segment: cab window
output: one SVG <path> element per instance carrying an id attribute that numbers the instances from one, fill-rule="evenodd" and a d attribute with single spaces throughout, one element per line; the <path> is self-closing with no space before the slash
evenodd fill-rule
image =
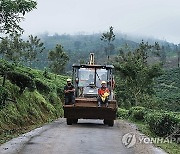
<path id="1" fill-rule="evenodd" d="M 102 81 L 106 81 L 107 83 L 107 70 L 105 69 L 97 69 L 96 72 L 96 85 L 97 87 L 101 87 L 101 83 Z"/>
<path id="2" fill-rule="evenodd" d="M 84 87 L 89 85 L 90 84 L 94 84 L 95 69 L 93 68 L 80 68 L 79 71 L 79 87 Z"/>

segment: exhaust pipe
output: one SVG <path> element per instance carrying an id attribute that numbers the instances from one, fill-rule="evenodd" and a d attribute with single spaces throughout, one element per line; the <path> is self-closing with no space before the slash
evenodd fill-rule
<path id="1" fill-rule="evenodd" d="M 90 53 L 90 60 L 89 64 L 92 65 L 96 64 L 95 63 L 94 58 L 94 53 Z"/>

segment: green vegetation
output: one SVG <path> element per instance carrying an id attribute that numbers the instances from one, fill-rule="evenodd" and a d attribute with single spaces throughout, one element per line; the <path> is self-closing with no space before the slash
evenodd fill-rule
<path id="1" fill-rule="evenodd" d="M 24 56 L 24 60 L 29 62 L 29 66 L 31 66 L 33 61 L 39 60 L 37 59 L 37 55 L 41 54 L 45 49 L 44 44 L 45 43 L 42 43 L 40 39 L 36 36 L 35 37 L 31 35 L 29 37 L 29 41 L 28 39 L 25 43 L 24 41 L 24 46 L 25 46 L 23 50 L 23 54 L 22 55 Z"/>
<path id="2" fill-rule="evenodd" d="M 0 96 L 1 102 L 6 101 L 0 104 L 0 136 L 1 140 L 0 143 L 4 142 L 8 139 L 14 136 L 14 134 L 23 132 L 27 129 L 28 130 L 35 127 L 47 122 L 52 121 L 52 120 L 63 116 L 62 103 L 63 99 L 62 95 L 63 88 L 67 77 L 53 74 L 48 72 L 44 73 L 43 71 L 33 69 L 22 66 L 17 66 L 4 61 L 0 61 L 0 68 L 1 72 L 8 70 L 6 74 L 7 78 L 4 87 L 0 86 L 0 91 L 1 89 Z M 1 86 L 3 81 L 3 77 L 0 77 L 0 84 Z"/>
<path id="3" fill-rule="evenodd" d="M 155 86 L 154 86 L 156 94 L 158 100 L 157 107 L 165 110 L 174 111 L 180 111 L 180 68 L 175 68 L 173 69 L 165 70 L 164 74 L 156 79 L 155 82 Z"/>
<path id="4" fill-rule="evenodd" d="M 177 153 L 180 149 L 178 145 L 180 136 L 180 94 L 180 68 L 168 69 L 163 69 L 161 64 L 163 64 L 165 59 L 159 60 L 163 63 L 156 63 L 154 64 L 148 63 L 149 56 L 154 53 L 159 54 L 159 46 L 156 42 L 154 46 L 147 43 L 142 42 L 139 47 L 133 52 L 129 52 L 127 53 L 121 50 L 114 63 L 116 72 L 116 97 L 121 108 L 118 109 L 118 117 L 122 119 L 127 119 L 132 122 L 137 124 L 141 131 L 150 137 L 161 137 L 165 139 L 173 140 L 176 142 L 168 143 L 154 143 L 159 146 L 168 152 L 173 154 Z"/>
<path id="5" fill-rule="evenodd" d="M 134 123 L 138 126 L 139 130 L 140 131 L 149 137 L 162 137 L 167 140 L 168 138 L 170 142 L 171 143 L 154 143 L 155 145 L 160 147 L 170 154 L 176 154 L 180 149 L 179 145 L 180 129 L 180 113 L 178 112 L 169 112 L 161 110 L 153 110 L 142 107 L 136 106 L 138 107 L 133 107 L 128 110 L 121 108 L 118 109 L 118 118 L 125 119 L 126 119 Z"/>
<path id="6" fill-rule="evenodd" d="M 105 47 L 105 52 L 107 57 L 107 61 L 109 62 L 109 58 L 111 57 L 109 57 L 111 52 L 114 50 L 114 45 L 112 43 L 115 39 L 115 35 L 113 31 L 113 27 L 112 26 L 109 28 L 109 32 L 103 33 L 100 39 L 105 42 L 107 42 L 107 47 Z"/>
<path id="7" fill-rule="evenodd" d="M 104 64 L 114 62 L 116 78 L 116 97 L 121 108 L 118 109 L 118 118 L 127 119 L 136 123 L 139 127 L 141 131 L 147 135 L 155 137 L 171 137 L 178 138 L 180 133 L 179 131 L 180 125 L 180 69 L 178 68 L 163 71 L 162 65 L 170 67 L 166 60 L 171 60 L 174 55 L 180 57 L 180 45 L 176 45 L 163 41 L 159 41 L 153 45 L 149 45 L 156 40 L 145 43 L 143 41 L 139 44 L 137 40 L 130 38 L 123 34 L 116 34 L 116 40 L 112 25 L 108 32 L 102 34 L 84 35 L 60 35 L 56 34 L 52 36 L 46 34 L 40 35 L 41 40 L 36 36 L 30 35 L 26 41 L 21 38 L 21 34 L 23 30 L 19 25 L 25 14 L 36 8 L 37 3 L 31 0 L 0 0 L 0 10 L 1 14 L 0 29 L 0 33 L 6 36 L 4 38 L 0 37 L 0 58 L 5 60 L 0 60 L 0 143 L 3 143 L 21 133 L 25 132 L 52 120 L 62 116 L 63 87 L 65 83 L 66 76 L 55 75 L 65 73 L 65 69 L 70 71 L 73 63 L 87 63 L 90 52 L 94 52 L 96 56 L 95 60 L 97 64 Z M 164 143 L 158 145 L 170 153 L 174 154 L 180 151 L 178 144 L 174 143 L 168 144 Z M 178 62 L 171 62 L 175 67 L 179 66 L 179 58 Z M 48 72 L 44 67 L 49 67 L 54 74 Z M 36 70 L 29 67 L 40 68 L 45 71 Z M 102 41 L 108 42 L 106 46 Z M 159 60 L 153 61 L 153 57 Z M 6 77 L 6 81 L 4 85 L 4 77 Z M 120 49 L 120 55 L 117 54 Z M 31 66 L 26 67 L 22 65 Z"/>
<path id="8" fill-rule="evenodd" d="M 29 12 L 36 8 L 37 3 L 35 1 L 29 0 L 0 0 L 0 10 L 1 14 L 0 27 L 0 34 L 1 32 L 5 33 L 18 32 L 23 32 L 23 29 L 19 26 L 19 22 L 22 20 L 24 15 Z"/>
<path id="9" fill-rule="evenodd" d="M 152 101 L 153 97 L 154 89 L 153 91 L 154 78 L 159 77 L 163 73 L 161 65 L 159 63 L 155 64 L 149 65 L 147 61 L 148 57 L 148 52 L 150 52 L 150 49 L 154 49 L 154 51 L 158 47 L 156 42 L 154 46 L 150 45 L 147 43 L 142 42 L 137 49 L 133 52 L 129 51 L 128 54 L 121 50 L 119 55 L 115 58 L 114 67 L 115 65 L 116 77 L 116 94 L 119 105 L 124 107 L 128 109 L 129 107 L 138 105 L 146 107 L 150 105 L 151 106 L 150 102 Z"/>
<path id="10" fill-rule="evenodd" d="M 129 77 L 130 81 L 125 81 L 117 88 L 121 88 L 122 91 L 116 92 L 121 95 L 117 95 L 122 99 L 117 98 L 119 99 L 121 108 L 118 109 L 118 118 L 127 119 L 132 122 L 137 124 L 141 132 L 150 137 L 162 137 L 170 140 L 172 139 L 176 142 L 168 143 L 155 143 L 155 145 L 160 147 L 171 154 L 175 154 L 180 151 L 179 145 L 180 131 L 180 99 L 179 95 L 180 91 L 180 85 L 179 81 L 180 75 L 180 69 L 176 68 L 167 70 L 164 70 L 162 75 L 152 78 L 148 78 L 151 77 L 155 74 L 158 73 L 161 68 L 156 68 L 148 73 L 148 68 L 150 68 L 154 65 L 147 66 L 143 68 L 147 68 L 141 73 L 141 69 L 135 69 L 142 67 L 138 67 L 140 63 L 134 63 L 132 66 L 133 60 L 128 60 L 128 56 L 126 56 L 127 60 L 126 62 L 122 62 L 120 69 L 121 74 L 119 76 L 123 79 L 118 79 L 119 82 L 124 79 L 123 73 L 124 74 Z M 145 95 L 140 96 L 141 103 L 138 104 L 140 106 L 136 106 L 137 104 L 132 104 L 131 102 L 135 101 L 131 92 L 133 85 L 140 90 L 142 90 L 146 87 L 148 87 Z M 140 74 L 139 78 L 136 78 L 136 74 Z M 149 81 L 143 83 L 144 79 L 147 79 Z M 135 78 L 136 84 L 132 84 Z M 128 88 L 130 90 L 123 90 Z M 149 74 L 147 78 L 145 77 Z"/>
<path id="11" fill-rule="evenodd" d="M 140 106 L 138 106 L 130 108 L 129 112 L 130 118 L 131 118 L 138 121 L 141 120 L 142 120 L 143 122 L 146 111 L 146 109 L 145 108 Z"/>
<path id="12" fill-rule="evenodd" d="M 180 113 L 179 115 L 177 113 L 170 113 L 166 112 L 165 113 L 161 112 L 150 112 L 152 113 L 148 113 L 145 118 L 146 123 L 148 123 L 150 129 L 154 134 L 159 136 L 161 137 L 171 135 L 179 125 L 178 124 L 179 121 L 178 121 L 178 117 L 177 118 L 176 115 L 177 114 L 177 116 L 179 116 L 180 116 Z"/>
<path id="13" fill-rule="evenodd" d="M 50 66 L 49 66 L 52 72 L 59 74 L 65 73 L 64 72 L 66 63 L 68 62 L 69 58 L 67 54 L 63 51 L 63 47 L 62 46 L 58 44 L 58 46 L 57 44 L 55 50 L 51 50 L 49 53 L 48 58 L 50 61 Z"/>
<path id="14" fill-rule="evenodd" d="M 37 57 L 43 52 L 45 48 L 44 45 L 39 38 L 38 39 L 36 35 L 34 38 L 31 34 L 29 37 L 26 41 L 22 39 L 20 34 L 16 33 L 12 33 L 4 38 L 3 38 L 1 42 L 0 43 L 0 53 L 3 59 L 17 63 L 26 64 L 24 65 L 31 66 L 33 61 L 35 63 L 38 59 Z"/>
<path id="15" fill-rule="evenodd" d="M 46 62 L 47 60 L 47 56 L 50 50 L 55 49 L 53 48 L 57 45 L 55 44 L 60 44 L 64 47 L 64 51 L 66 52 L 70 59 L 66 68 L 67 71 L 70 71 L 71 69 L 72 64 L 77 63 L 81 63 L 82 61 L 87 62 L 89 57 L 89 53 L 91 52 L 95 53 L 95 62 L 98 64 L 106 64 L 107 62 L 107 58 L 106 51 L 108 55 L 109 53 L 109 60 L 114 60 L 113 58 L 117 55 L 119 50 L 121 49 L 126 53 L 129 51 L 133 51 L 137 49 L 139 45 L 143 38 L 139 38 L 135 37 L 133 38 L 125 34 L 121 33 L 115 33 L 117 34 L 112 33 L 116 36 L 115 37 L 114 41 L 111 41 L 109 47 L 108 45 L 108 41 L 104 42 L 105 41 L 101 41 L 102 35 L 104 34 L 108 36 L 110 34 L 110 30 L 108 32 L 92 34 L 92 35 L 79 34 L 75 35 L 67 35 L 69 34 L 58 35 L 57 33 L 52 36 L 47 33 L 42 34 L 38 36 L 43 41 L 46 48 L 47 49 L 43 52 L 43 56 L 39 56 L 40 62 L 36 63 L 38 68 L 43 68 L 43 66 L 47 67 L 48 66 Z M 149 60 L 151 64 L 157 61 L 163 62 L 166 68 L 175 67 L 177 67 L 177 57 L 173 57 L 178 55 L 177 54 L 177 50 L 180 50 L 180 45 L 178 46 L 174 44 L 166 42 L 166 41 L 151 39 L 147 39 L 143 41 L 148 41 L 150 45 L 155 43 L 153 42 L 158 42 L 160 46 L 160 48 L 159 52 L 153 52 L 148 56 L 150 56 Z"/>

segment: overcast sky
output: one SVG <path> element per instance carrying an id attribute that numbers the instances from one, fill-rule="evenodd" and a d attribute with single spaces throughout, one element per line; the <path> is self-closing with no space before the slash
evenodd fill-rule
<path id="1" fill-rule="evenodd" d="M 127 33 L 138 35 L 150 36 L 161 39 L 176 43 L 180 43 L 180 0 L 37 0 L 38 4 L 36 9 L 29 13 L 25 16 L 25 20 L 21 24 L 25 31 L 25 35 L 47 32 L 51 34 L 57 33 L 62 34 L 76 34 L 80 32 L 93 33 L 103 32 L 108 30 L 111 25 L 114 27 L 114 32 L 118 32 Z"/>

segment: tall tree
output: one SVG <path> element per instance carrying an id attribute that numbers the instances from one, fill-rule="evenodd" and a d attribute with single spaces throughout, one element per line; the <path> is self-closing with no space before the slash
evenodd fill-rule
<path id="1" fill-rule="evenodd" d="M 49 66 L 52 72 L 57 73 L 55 74 L 60 74 L 64 73 L 65 67 L 65 66 L 67 63 L 69 59 L 68 55 L 64 52 L 63 47 L 61 45 L 57 44 L 55 49 L 50 51 L 48 57 L 49 61 L 50 59 L 50 64 Z"/>
<path id="2" fill-rule="evenodd" d="M 6 37 L 2 39 L 0 43 L 0 55 L 2 55 L 2 59 L 5 59 L 6 57 L 7 52 L 8 53 L 10 49 L 9 45 L 9 41 L 8 37 Z"/>
<path id="3" fill-rule="evenodd" d="M 43 52 L 45 48 L 44 46 L 44 42 L 43 44 L 40 39 L 36 36 L 35 37 L 31 35 L 29 36 L 29 40 L 26 41 L 24 50 L 23 54 L 26 61 L 28 61 L 30 67 L 32 63 L 32 61 L 37 60 L 37 55 Z"/>
<path id="4" fill-rule="evenodd" d="M 2 54 L 2 58 L 10 61 L 16 62 L 16 63 L 22 59 L 22 53 L 25 46 L 25 42 L 21 39 L 20 34 L 14 33 L 12 33 L 8 36 L 10 37 L 5 37 L 5 38 L 1 40 L 0 45 L 0 54 Z"/>
<path id="5" fill-rule="evenodd" d="M 0 33 L 6 33 L 4 34 L 15 32 L 23 32 L 23 30 L 19 25 L 20 22 L 24 19 L 24 15 L 29 12 L 36 8 L 37 3 L 35 1 L 29 0 L 0 0 Z"/>
<path id="6" fill-rule="evenodd" d="M 132 106 L 137 105 L 145 105 L 146 100 L 147 99 L 153 94 L 153 79 L 156 77 L 160 76 L 162 73 L 161 65 L 160 64 L 156 64 L 148 65 L 147 60 L 148 56 L 147 54 L 147 50 L 148 50 L 156 46 L 157 45 L 151 46 L 147 44 L 149 43 L 145 43 L 143 42 L 138 46 L 140 47 L 133 52 L 130 52 L 126 53 L 121 50 L 120 54 L 117 56 L 114 63 L 116 72 L 117 82 L 116 80 L 117 86 L 116 91 L 118 94 L 119 102 L 125 102 L 124 107 Z M 146 105 L 150 105 L 151 104 L 146 104 Z"/>
<path id="7" fill-rule="evenodd" d="M 110 52 L 114 49 L 114 45 L 112 43 L 115 39 L 115 35 L 113 31 L 113 27 L 111 26 L 110 25 L 109 31 L 105 33 L 103 33 L 100 39 L 105 42 L 107 42 L 107 47 L 105 49 L 106 54 L 107 58 L 108 62 L 109 60 Z"/>
<path id="8" fill-rule="evenodd" d="M 162 46 L 160 52 L 160 60 L 164 66 L 165 62 L 166 64 L 167 57 L 166 53 L 165 48 L 166 47 Z"/>

